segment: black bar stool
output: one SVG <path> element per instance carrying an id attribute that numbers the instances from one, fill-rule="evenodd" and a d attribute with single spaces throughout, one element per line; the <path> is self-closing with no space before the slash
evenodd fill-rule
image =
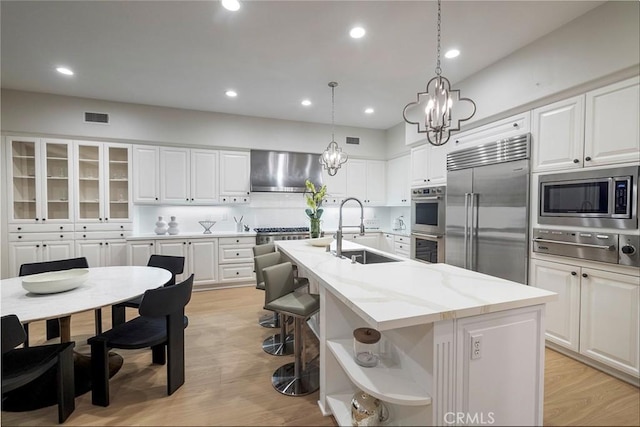
<path id="1" fill-rule="evenodd" d="M 314 314 L 319 311 L 320 297 L 316 295 L 296 290 L 292 265 L 289 261 L 263 269 L 263 273 L 265 281 L 265 308 L 294 318 L 294 347 L 295 361 L 284 365 L 277 369 L 272 376 L 272 384 L 276 390 L 285 395 L 296 396 L 307 395 L 319 389 L 319 367 L 317 363 L 305 364 L 302 357 L 303 353 L 302 348 L 303 343 L 302 328 L 302 323 Z"/>

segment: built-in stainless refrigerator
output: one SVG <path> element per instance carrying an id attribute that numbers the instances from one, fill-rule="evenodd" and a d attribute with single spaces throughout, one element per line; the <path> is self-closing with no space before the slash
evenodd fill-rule
<path id="1" fill-rule="evenodd" d="M 528 280 L 529 178 L 530 133 L 515 137 L 452 152 L 447 155 L 446 231 L 445 240 L 445 263 L 525 284 Z"/>

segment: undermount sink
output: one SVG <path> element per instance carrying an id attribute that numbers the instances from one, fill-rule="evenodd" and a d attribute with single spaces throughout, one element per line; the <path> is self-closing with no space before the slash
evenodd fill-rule
<path id="1" fill-rule="evenodd" d="M 355 260 L 357 263 L 364 264 L 386 263 L 389 262 L 399 262 L 399 260 L 366 250 L 349 250 L 347 251 L 342 251 L 342 256 L 345 258 L 350 259 L 354 256 L 356 256 Z"/>

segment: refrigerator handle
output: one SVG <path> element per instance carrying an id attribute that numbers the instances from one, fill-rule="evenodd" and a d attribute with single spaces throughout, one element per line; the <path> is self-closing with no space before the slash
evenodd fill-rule
<path id="1" fill-rule="evenodd" d="M 469 255 L 469 269 L 475 272 L 475 256 L 474 235 L 476 232 L 476 227 L 477 217 L 476 213 L 477 203 L 476 205 L 477 193 L 470 193 L 470 198 L 471 224 L 469 232 L 470 234 L 469 241 L 470 239 L 469 248 L 470 246 Z"/>
<path id="2" fill-rule="evenodd" d="M 469 197 L 472 193 L 464 193 L 464 212 L 465 216 L 464 221 L 463 237 L 464 241 L 464 269 L 470 268 L 468 266 L 469 252 L 468 243 L 468 239 L 469 209 Z"/>

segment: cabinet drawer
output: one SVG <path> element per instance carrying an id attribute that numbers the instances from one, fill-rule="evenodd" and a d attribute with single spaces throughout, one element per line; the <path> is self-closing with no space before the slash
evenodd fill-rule
<path id="1" fill-rule="evenodd" d="M 221 282 L 249 281 L 255 280 L 255 276 L 253 270 L 253 264 L 231 264 L 227 265 L 223 265 L 219 266 L 219 278 Z"/>
<path id="2" fill-rule="evenodd" d="M 241 247 L 238 245 L 233 246 L 230 245 L 226 246 L 219 246 L 219 263 L 251 263 L 253 260 L 253 251 L 252 249 L 253 245 L 244 245 Z"/>
<path id="3" fill-rule="evenodd" d="M 410 241 L 410 237 L 406 236 L 395 235 L 394 238 L 394 242 L 397 243 L 402 243 L 406 245 L 407 248 Z"/>
<path id="4" fill-rule="evenodd" d="M 71 223 L 67 224 L 9 224 L 8 229 L 10 233 L 41 232 L 69 232 L 74 231 L 74 224 Z"/>
<path id="5" fill-rule="evenodd" d="M 70 241 L 74 239 L 74 232 L 48 232 L 46 233 L 9 233 L 9 241 L 15 242 L 24 241 L 34 242 L 37 241 Z"/>
<path id="6" fill-rule="evenodd" d="M 407 256 L 409 256 L 410 248 L 410 244 L 396 241 L 394 244 L 394 249 L 396 254 Z"/>
<path id="7" fill-rule="evenodd" d="M 100 239 L 98 240 L 107 239 L 123 239 L 132 234 L 132 231 L 103 231 L 99 232 L 75 232 L 75 240 L 93 240 Z"/>
<path id="8" fill-rule="evenodd" d="M 75 224 L 75 231 L 78 232 L 109 231 L 116 231 L 120 230 L 131 231 L 132 229 L 132 223 L 129 222 L 125 223 L 117 223 L 95 223 Z"/>
<path id="9" fill-rule="evenodd" d="M 236 237 L 219 237 L 219 245 L 235 245 L 239 244 L 246 245 L 246 244 L 255 245 L 256 240 L 255 236 L 240 236 Z"/>

